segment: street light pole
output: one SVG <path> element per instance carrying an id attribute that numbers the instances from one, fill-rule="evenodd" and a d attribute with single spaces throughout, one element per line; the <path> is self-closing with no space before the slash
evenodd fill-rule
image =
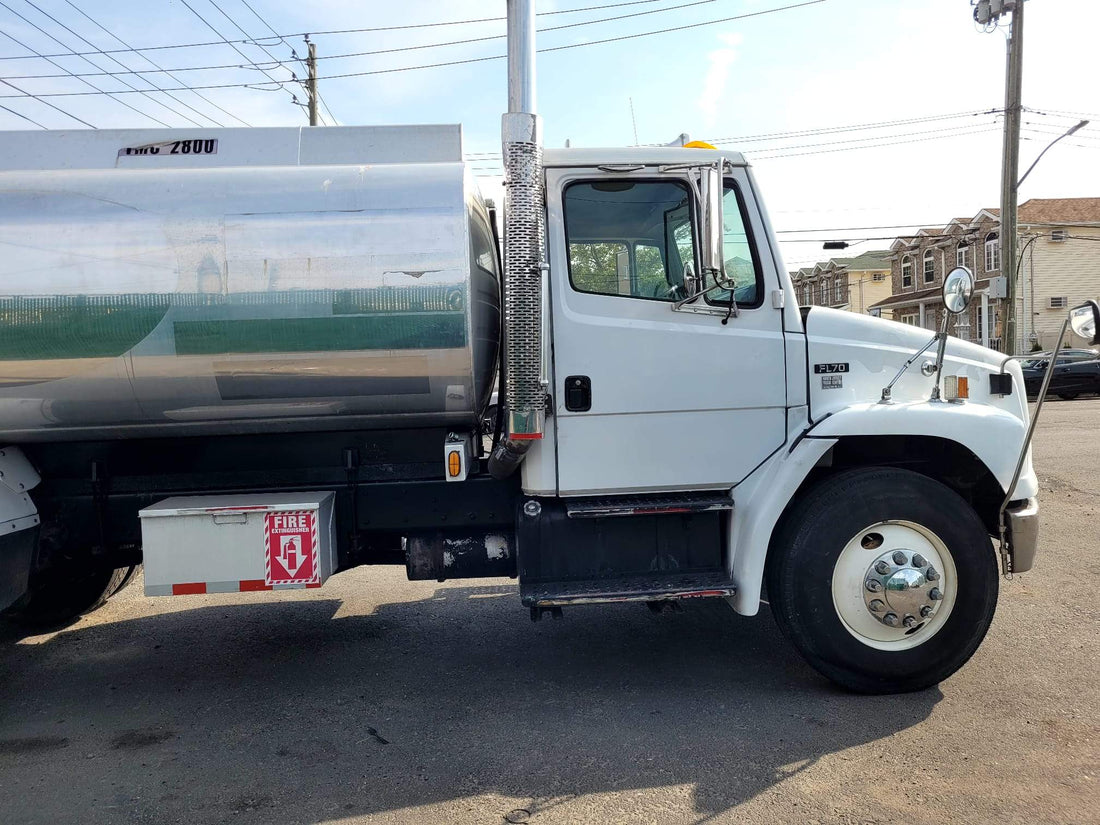
<path id="1" fill-rule="evenodd" d="M 1089 124 L 1090 120 L 1081 120 L 1081 121 L 1056 138 L 1045 147 L 1028 169 L 1016 184 L 1017 189 L 1020 187 L 1045 153 L 1057 143 L 1063 139 L 1072 135 Z"/>

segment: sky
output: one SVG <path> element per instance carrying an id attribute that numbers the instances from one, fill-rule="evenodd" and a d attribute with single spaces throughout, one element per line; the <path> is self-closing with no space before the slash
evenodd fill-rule
<path id="1" fill-rule="evenodd" d="M 670 142 L 683 133 L 744 154 L 753 165 L 790 269 L 826 259 L 822 239 L 858 240 L 845 255 L 888 246 L 892 237 L 919 226 L 938 225 L 998 204 L 1001 167 L 1001 109 L 1004 104 L 1006 30 L 978 31 L 969 0 L 826 0 L 775 11 L 803 0 L 537 0 L 539 29 L 539 48 L 571 47 L 538 55 L 537 97 L 547 146 L 614 146 Z M 306 95 L 299 84 L 267 82 L 303 76 L 304 32 L 315 32 L 325 119 L 343 124 L 462 123 L 466 150 L 487 196 L 498 196 L 499 116 L 506 107 L 506 75 L 504 55 L 503 22 L 424 25 L 504 16 L 505 0 L 315 0 L 309 4 L 274 0 L 3 0 L 0 9 L 0 57 L 32 57 L 0 62 L 1 128 L 37 129 L 14 112 L 50 128 L 179 126 L 304 125 Z M 1023 186 L 1019 198 L 1100 196 L 1100 84 L 1096 83 L 1093 0 L 1027 0 L 1023 100 L 1026 107 L 1021 172 L 1056 137 L 1083 117 L 1094 122 L 1049 151 Z M 72 78 L 69 74 L 155 68 L 147 59 L 174 73 Z M 83 58 L 70 53 L 126 47 L 144 50 Z M 223 86 L 199 91 L 154 92 L 149 81 L 162 87 Z M 465 60 L 478 62 L 404 71 L 385 70 Z M 383 31 L 317 35 L 335 30 L 411 26 Z M 146 49 L 212 41 L 220 45 L 181 49 Z M 125 84 L 151 93 L 99 94 L 98 90 L 125 90 Z M 260 45 L 220 42 L 268 36 Z M 62 92 L 95 92 L 80 96 L 44 97 Z M 630 38 L 670 27 L 682 30 Z"/>

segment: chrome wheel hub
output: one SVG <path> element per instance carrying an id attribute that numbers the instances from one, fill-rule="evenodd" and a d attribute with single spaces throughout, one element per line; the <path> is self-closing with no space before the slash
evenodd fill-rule
<path id="1" fill-rule="evenodd" d="M 910 632 L 918 632 L 936 612 L 942 602 L 942 592 L 937 584 L 941 576 L 928 559 L 919 553 L 908 549 L 897 549 L 881 554 L 868 566 L 864 583 L 864 599 L 868 610 L 875 619 L 888 627 L 901 627 Z"/>
<path id="2" fill-rule="evenodd" d="M 852 537 L 841 551 L 835 563 L 831 585 L 834 607 L 846 630 L 864 644 L 880 650 L 897 651 L 913 648 L 932 638 L 943 626 L 952 611 L 958 595 L 956 567 L 950 551 L 942 540 L 926 526 L 907 521 L 882 521 L 869 526 Z"/>

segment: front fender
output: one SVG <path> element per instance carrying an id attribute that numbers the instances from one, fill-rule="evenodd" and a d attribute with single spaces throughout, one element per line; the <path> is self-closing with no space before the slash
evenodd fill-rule
<path id="1" fill-rule="evenodd" d="M 891 404 L 871 403 L 856 404 L 838 411 L 825 418 L 807 432 L 806 437 L 833 439 L 846 436 L 910 435 L 935 437 L 951 440 L 970 450 L 990 471 L 1005 491 L 1010 483 L 1027 430 L 1027 423 L 1009 412 L 982 403 L 955 403 L 923 401 Z M 1038 483 L 1033 468 L 1029 449 L 1021 474 L 1012 494 L 1012 500 L 1029 499 L 1038 493 Z"/>

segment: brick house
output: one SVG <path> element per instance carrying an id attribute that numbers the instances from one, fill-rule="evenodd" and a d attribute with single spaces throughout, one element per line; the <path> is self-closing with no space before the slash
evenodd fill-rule
<path id="1" fill-rule="evenodd" d="M 942 319 L 940 292 L 944 275 L 958 265 L 969 267 L 976 278 L 975 297 L 968 311 L 960 316 L 951 332 L 959 337 L 1001 350 L 1005 310 L 1000 272 L 1001 264 L 999 209 L 983 209 L 971 218 L 955 218 L 942 227 L 928 227 L 894 241 L 889 250 L 893 295 L 872 306 L 871 311 L 891 312 L 895 320 L 933 330 L 938 329 Z M 1070 199 L 1031 199 L 1019 207 L 1020 275 L 1017 288 L 1018 352 L 1052 345 L 1068 305 L 1100 295 L 1100 245 L 1089 240 L 1100 237 L 1100 198 L 1074 198 Z"/>
<path id="2" fill-rule="evenodd" d="M 891 295 L 889 250 L 867 252 L 852 258 L 836 258 L 790 273 L 800 305 L 807 306 L 816 305 L 848 310 L 859 313 L 868 313 L 872 305 Z"/>

